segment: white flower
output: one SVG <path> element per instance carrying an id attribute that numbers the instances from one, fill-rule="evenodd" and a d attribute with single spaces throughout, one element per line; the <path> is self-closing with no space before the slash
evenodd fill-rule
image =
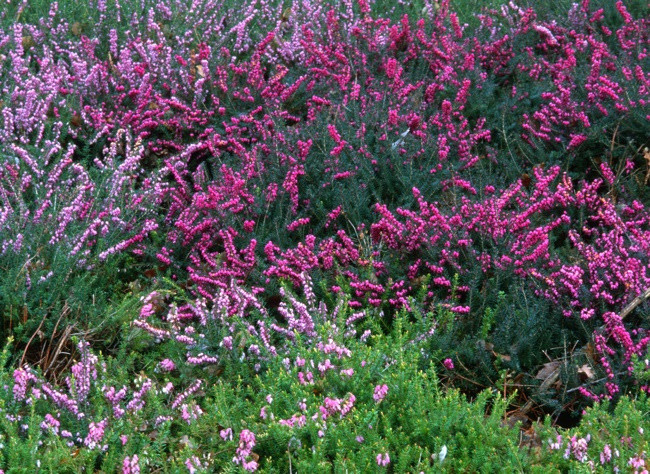
<path id="1" fill-rule="evenodd" d="M 443 445 L 438 455 L 438 458 L 441 463 L 443 462 L 447 454 L 447 446 L 445 445 Z"/>
<path id="2" fill-rule="evenodd" d="M 409 134 L 410 130 L 411 129 L 408 129 L 399 136 L 403 137 L 394 142 L 391 146 L 392 150 L 395 150 L 396 148 L 404 143 L 404 138 Z"/>

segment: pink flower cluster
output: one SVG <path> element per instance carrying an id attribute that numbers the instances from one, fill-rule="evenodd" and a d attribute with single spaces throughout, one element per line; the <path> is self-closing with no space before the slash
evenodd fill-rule
<path id="1" fill-rule="evenodd" d="M 621 184 L 639 165 L 604 160 L 580 180 L 557 165 L 536 166 L 515 182 L 484 184 L 475 173 L 532 151 L 566 157 L 567 166 L 612 123 L 624 124 L 647 115 L 650 79 L 646 70 L 648 18 L 634 19 L 621 0 L 614 5 L 623 23 L 615 32 L 606 28 L 603 11 L 591 11 L 587 0 L 573 9 L 566 27 L 511 4 L 479 16 L 481 27 L 475 36 L 468 36 L 446 0 L 416 21 L 406 15 L 396 21 L 371 16 L 369 3 L 346 1 L 338 12 L 321 0 L 304 1 L 286 14 L 279 3 L 249 1 L 235 12 L 219 0 L 163 3 L 129 19 L 101 7 L 100 29 L 108 19 L 129 23 L 130 35 L 120 42 L 116 31 L 70 41 L 71 26 L 60 16 L 56 2 L 40 26 L 16 24 L 0 33 L 0 59 L 9 66 L 0 77 L 0 258 L 22 258 L 21 293 L 52 284 L 55 269 L 46 247 L 71 258 L 75 271 L 91 271 L 125 252 L 150 268 L 168 270 L 193 292 L 193 301 L 171 305 L 154 292 L 146 298 L 133 325 L 160 340 L 172 340 L 188 348 L 184 361 L 161 360 L 159 370 L 172 373 L 178 364 L 217 365 L 217 349 L 258 363 L 284 353 L 299 335 L 316 349 L 313 360 L 294 362 L 295 377 L 307 386 L 331 374 L 355 376 L 346 362 L 350 350 L 317 331 L 321 323 L 336 320 L 339 309 L 317 304 L 310 278 L 317 275 L 326 291 L 345 293 L 355 311 L 345 322 L 346 337 L 370 338 L 371 332 L 355 333 L 370 315 L 410 308 L 413 295 L 463 318 L 474 318 L 472 275 L 507 274 L 570 317 L 597 328 L 593 336 L 596 358 L 607 379 L 601 390 L 580 390 L 591 399 L 611 398 L 617 394 L 617 372 L 633 372 L 632 357 L 647 352 L 650 334 L 622 317 L 621 310 L 650 286 L 650 212 Z M 90 394 L 102 376 L 97 358 L 81 345 L 81 361 L 72 366 L 65 393 L 25 368 L 15 370 L 13 392 L 17 402 L 41 395 L 83 420 Z M 143 410 L 154 381 L 146 380 L 135 390 L 104 385 L 101 391 L 113 416 L 89 422 L 85 445 L 100 446 L 109 422 Z M 190 400 L 204 384 L 199 378 L 176 394 L 169 409 L 189 424 L 202 414 L 201 408 Z M 510 125 L 490 123 L 477 105 L 496 83 L 506 94 L 502 116 Z M 320 422 L 352 412 L 356 396 L 319 398 Z M 251 457 L 256 435 L 243 429 L 234 461 L 249 471 L 259 467 Z M 193 26 L 194 35 L 170 37 L 162 26 L 176 15 Z M 284 280 L 304 295 L 304 301 L 288 291 L 270 294 Z M 581 459 L 587 441 L 573 440 L 568 454 Z M 206 335 L 213 325 L 223 329 L 221 339 L 205 345 Z M 504 134 L 509 156 L 499 156 L 492 146 Z M 124 458 L 124 472 L 138 472 L 138 457 Z M 372 398 L 379 404 L 387 394 L 388 386 L 376 385 Z M 512 151 L 508 137 L 517 137 L 530 147 Z M 63 433 L 53 416 L 43 428 Z M 391 462 L 387 452 L 376 457 L 382 467 Z M 295 415 L 286 424 L 302 424 L 305 415 Z M 92 157 L 73 143 L 92 147 Z M 442 364 L 451 371 L 455 363 L 446 358 Z M 414 186 L 411 176 L 427 177 Z"/>
<path id="2" fill-rule="evenodd" d="M 373 398 L 377 403 L 381 402 L 386 396 L 388 392 L 388 386 L 385 384 L 381 385 L 379 385 L 375 387 L 374 391 Z"/>
<path id="3" fill-rule="evenodd" d="M 236 455 L 233 459 L 234 463 L 242 466 L 243 469 L 247 471 L 253 472 L 257 470 L 258 464 L 255 460 L 247 460 L 251 455 L 256 442 L 255 434 L 245 428 L 240 434 L 239 440 L 239 445 L 236 450 Z"/>

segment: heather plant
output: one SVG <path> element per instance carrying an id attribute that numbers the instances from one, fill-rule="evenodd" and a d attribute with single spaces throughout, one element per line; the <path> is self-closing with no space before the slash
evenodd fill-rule
<path id="1" fill-rule="evenodd" d="M 470 244 L 475 221 L 466 231 L 451 227 L 442 234 L 434 233 L 427 241 L 409 241 L 407 231 L 422 236 L 421 218 L 407 208 L 416 203 L 430 220 L 436 215 L 422 196 L 442 196 L 439 207 L 453 214 L 480 192 L 486 205 L 495 186 L 487 185 L 481 192 L 472 184 L 500 158 L 487 148 L 487 163 L 476 148 L 492 137 L 484 118 L 464 109 L 470 94 L 484 90 L 480 80 L 495 81 L 514 59 L 514 47 L 504 35 L 502 56 L 495 54 L 493 41 L 483 50 L 465 38 L 445 5 L 432 18 L 430 29 L 422 21 L 413 27 L 407 18 L 391 28 L 384 22 L 359 22 L 355 29 L 346 29 L 335 21 L 336 12 L 331 11 L 321 36 L 309 32 L 301 44 L 304 51 L 300 65 L 306 74 L 292 77 L 283 66 L 272 77 L 265 60 L 275 38 L 275 32 L 266 36 L 251 55 L 228 68 L 217 67 L 214 79 L 202 76 L 198 81 L 204 89 L 211 81 L 222 95 L 233 87 L 235 100 L 250 113 L 233 116 L 226 106 L 217 111 L 231 120 L 222 124 L 224 136 L 207 143 L 192 144 L 184 152 L 182 142 L 212 122 L 214 109 L 200 117 L 177 97 L 167 105 L 183 112 L 187 119 L 167 121 L 168 107 L 152 108 L 149 93 L 135 95 L 148 111 L 139 131 L 156 138 L 161 122 L 173 135 L 152 142 L 155 153 L 169 154 L 170 137 L 177 140 L 162 172 L 172 176 L 172 186 L 162 188 L 162 203 L 169 202 L 169 244 L 155 254 L 159 261 L 187 271 L 199 294 L 207 298 L 216 288 L 227 288 L 233 276 L 241 283 L 258 279 L 262 269 L 268 278 L 289 277 L 298 285 L 301 272 L 341 268 L 360 299 L 353 304 L 382 305 L 388 311 L 403 304 L 414 288 L 404 277 L 404 260 L 409 264 L 408 280 L 431 277 L 428 298 L 450 299 L 451 276 L 458 272 L 465 280 L 457 292 L 465 293 L 491 271 L 486 258 L 501 258 L 501 252 L 519 250 L 480 238 L 479 246 L 497 254 L 474 252 Z M 527 41 L 551 41 L 541 25 L 529 26 L 525 11 L 510 6 L 502 11 L 510 33 Z M 440 73 L 430 85 L 407 75 L 419 72 L 422 64 Z M 139 65 L 126 56 L 115 68 L 138 72 Z M 210 68 L 211 49 L 204 47 L 201 52 L 203 76 Z M 411 220 L 406 226 L 396 224 L 391 210 L 398 206 L 397 212 Z M 369 108 L 367 97 L 386 98 L 381 108 Z M 331 97 L 315 95 L 304 103 L 303 86 Z M 420 157 L 428 147 L 437 151 L 429 164 Z M 567 225 L 565 216 L 550 222 L 548 230 Z M 191 265 L 175 260 L 175 255 L 185 255 L 188 246 Z M 377 223 L 365 211 L 376 201 Z M 518 276 L 540 278 L 537 268 L 530 274 L 518 269 Z M 287 151 L 279 152 L 267 144 L 276 139 Z M 278 258 L 277 253 L 293 241 L 299 244 Z M 433 241 L 459 249 L 430 249 Z M 426 127 L 448 132 L 446 136 L 425 133 Z M 455 305 L 457 313 L 471 311 L 471 305 Z M 367 225 L 374 229 L 371 242 L 364 237 Z M 643 22 L 627 21 L 627 27 L 641 29 Z M 385 127 L 385 136 L 364 135 Z M 180 74 L 185 89 L 193 77 Z M 504 290 L 499 286 L 484 286 L 484 292 Z M 380 50 L 396 57 L 380 61 Z M 549 210 L 543 206 L 538 213 L 543 222 Z M 509 217 L 497 224 L 500 228 L 512 225 Z M 176 60 L 191 73 L 195 65 Z M 527 174 L 520 181 L 525 188 L 531 185 Z M 325 123 L 319 127 L 303 127 L 302 123 Z M 268 267 L 258 258 L 263 247 Z M 619 301 L 639 290 L 642 281 Z M 214 167 L 213 154 L 219 156 L 220 167 Z M 270 109 L 261 122 L 254 117 Z M 588 121 L 588 112 L 576 111 L 578 115 Z M 172 64 L 171 51 L 162 67 Z M 438 136 L 435 148 L 426 141 Z M 281 83 L 284 78 L 292 78 L 292 85 Z M 409 127 L 403 133 L 398 126 L 403 123 Z M 607 163 L 597 169 L 606 174 Z M 514 95 L 509 102 L 523 103 Z M 298 103 L 286 104 L 295 95 Z M 285 111 L 278 100 L 291 107 Z M 383 280 L 393 280 L 388 289 Z M 425 259 L 415 258 L 424 250 Z M 391 240 L 403 235 L 403 242 Z M 321 180 L 331 174 L 331 182 Z M 351 133 L 362 122 L 359 132 Z M 449 85 L 449 92 L 440 83 Z"/>
<path id="2" fill-rule="evenodd" d="M 364 318 L 343 303 L 333 312 L 321 304 L 321 317 L 313 317 L 313 331 L 295 331 L 272 355 L 264 351 L 265 336 L 248 332 L 246 344 L 241 344 L 243 333 L 234 331 L 232 347 L 218 353 L 218 359 L 198 358 L 170 348 L 170 344 L 188 345 L 189 341 L 178 337 L 174 343 L 162 342 L 168 355 L 176 353 L 176 360 L 163 359 L 150 377 L 133 377 L 131 364 L 95 356 L 84 342 L 79 345 L 80 360 L 72 367 L 63 387 L 51 386 L 29 367 L 3 373 L 3 416 L 0 430 L 5 448 L 0 466 L 10 471 L 16 466 L 74 471 L 80 468 L 109 470 L 154 469 L 165 464 L 168 469 L 249 470 L 337 469 L 374 470 L 383 468 L 399 470 L 448 471 L 468 470 L 548 472 L 549 467 L 570 470 L 586 464 L 603 468 L 644 462 L 645 441 L 643 416 L 645 397 L 635 402 L 623 398 L 611 415 L 606 405 L 590 408 L 578 427 L 560 434 L 549 423 L 536 429 L 543 445 L 531 451 L 522 446 L 518 425 L 511 423 L 506 411 L 509 401 L 486 390 L 470 403 L 458 391 L 445 391 L 444 385 L 456 369 L 454 361 L 423 349 L 436 334 L 437 322 L 424 319 L 414 325 L 406 311 L 396 318 L 394 332 L 385 336 L 373 318 Z M 156 311 L 161 312 L 172 294 L 164 290 L 143 299 L 143 318 L 153 318 Z M 310 296 L 298 297 L 287 292 L 283 300 L 294 309 L 309 304 Z M 209 325 L 184 317 L 185 327 L 205 328 Z M 354 326 L 374 328 L 369 336 L 351 331 Z M 594 429 L 606 424 L 608 431 Z"/>
<path id="3" fill-rule="evenodd" d="M 454 175 L 454 168 L 445 168 L 443 163 L 438 163 L 437 167 L 431 167 L 424 163 L 415 170 L 410 161 L 416 158 L 408 158 L 403 161 L 407 167 L 402 175 L 399 165 L 391 160 L 387 163 L 377 163 L 375 167 L 364 165 L 363 161 L 356 165 L 356 157 L 371 156 L 378 152 L 385 155 L 388 147 L 380 148 L 375 152 L 367 149 L 367 145 L 362 141 L 363 145 L 355 153 L 354 140 L 350 137 L 341 135 L 337 119 L 341 117 L 350 119 L 348 110 L 354 114 L 356 109 L 350 104 L 350 100 L 343 97 L 343 107 L 337 106 L 338 111 L 334 115 L 335 121 L 322 128 L 321 136 L 327 140 L 321 148 L 330 149 L 330 157 L 325 160 L 312 153 L 319 143 L 312 136 L 307 140 L 297 140 L 296 153 L 305 162 L 305 166 L 290 156 L 280 155 L 277 162 L 282 166 L 286 166 L 286 176 L 283 170 L 279 176 L 284 176 L 281 188 L 277 183 L 280 179 L 275 178 L 274 172 L 264 173 L 262 177 L 270 177 L 272 182 L 263 182 L 255 186 L 256 192 L 245 192 L 241 185 L 237 185 L 235 197 L 230 195 L 221 190 L 216 191 L 223 197 L 224 204 L 230 207 L 236 202 L 241 202 L 244 207 L 237 206 L 233 208 L 237 214 L 244 212 L 244 222 L 254 232 L 256 239 L 242 238 L 239 247 L 250 255 L 253 244 L 268 240 L 270 232 L 276 236 L 278 241 L 275 245 L 284 243 L 279 240 L 287 238 L 279 232 L 285 225 L 289 232 L 297 232 L 296 236 L 300 238 L 307 235 L 300 229 L 307 225 L 317 231 L 325 228 L 331 218 L 339 216 L 344 213 L 347 219 L 351 221 L 352 230 L 358 231 L 358 226 L 366 225 L 368 214 L 363 209 L 370 207 L 365 205 L 377 200 L 382 204 L 407 204 L 406 198 L 410 193 L 405 192 L 410 184 L 418 184 L 417 171 L 421 173 L 422 178 L 427 177 L 422 183 L 423 190 L 427 195 L 437 193 L 436 183 L 444 191 L 452 190 L 450 199 L 457 200 L 458 192 L 471 194 L 477 192 L 476 188 L 467 180 Z M 332 86 L 338 81 L 341 85 L 350 81 L 350 73 L 338 72 L 341 66 L 334 62 L 322 62 L 332 49 L 320 48 L 319 44 L 309 45 L 308 50 L 321 65 L 334 70 L 326 78 L 325 84 L 328 90 L 333 90 Z M 437 114 L 430 120 L 435 124 L 445 120 L 445 114 L 451 114 L 447 118 L 451 120 L 453 116 L 461 120 L 459 133 L 466 134 L 467 122 L 461 113 L 451 112 L 451 102 L 443 97 L 440 100 L 443 112 Z M 199 225 L 196 221 L 197 214 L 189 212 L 192 217 L 191 227 L 184 223 L 183 227 L 188 229 L 185 233 L 193 234 L 195 229 L 201 229 L 201 235 L 198 240 L 207 239 L 207 235 L 213 234 L 215 227 L 214 223 L 208 224 L 212 220 L 212 216 Z M 487 130 L 483 131 L 479 128 L 476 138 L 455 138 L 451 135 L 449 140 L 458 141 L 459 150 L 465 153 L 477 146 L 475 140 L 488 139 L 491 135 Z M 404 145 L 409 136 L 412 127 L 416 127 L 419 120 L 417 115 L 405 115 L 405 120 L 409 120 L 409 128 L 406 132 L 395 133 L 395 139 L 391 146 L 392 151 L 397 149 L 397 145 Z M 250 63 L 244 63 L 241 70 L 235 69 L 237 75 L 247 74 L 249 78 L 248 82 L 252 87 L 260 83 L 250 79 L 255 77 L 246 71 L 256 71 L 257 78 L 262 70 L 255 56 Z M 330 100 L 319 97 L 313 101 L 310 109 L 309 102 L 307 108 L 307 122 L 311 121 L 309 109 L 316 111 L 321 110 L 326 111 L 336 104 Z M 363 98 L 375 94 L 378 98 L 386 95 L 387 91 L 375 91 L 370 89 L 361 94 L 355 84 L 349 97 L 353 100 L 355 96 L 363 105 Z M 462 81 L 462 86 L 457 95 L 460 111 L 464 108 L 465 95 L 470 92 L 471 81 Z M 224 178 L 229 179 L 234 183 L 241 183 L 241 178 L 237 181 L 238 171 L 222 165 L 220 171 Z M 409 33 L 409 22 L 402 24 L 403 31 L 394 30 L 397 38 L 408 43 L 411 39 Z M 469 164 L 475 165 L 481 156 L 469 153 L 460 155 L 461 163 L 465 161 L 463 169 Z M 189 178 L 184 178 L 177 191 L 182 199 L 188 200 L 187 188 L 194 180 L 184 183 Z M 254 215 L 262 209 L 265 210 L 263 224 L 269 223 L 275 227 L 271 229 L 258 226 Z M 450 151 L 456 155 L 457 151 L 449 149 L 443 140 L 443 145 L 438 153 L 438 160 L 443 161 Z M 420 84 L 412 85 L 405 83 L 399 78 L 400 84 L 411 94 L 419 88 L 424 89 Z M 332 183 L 323 183 L 315 177 L 321 177 L 331 172 L 333 178 Z M 387 118 L 379 121 L 385 123 L 390 130 L 392 120 L 399 120 L 399 114 L 392 118 L 390 113 Z M 336 52 L 335 57 L 344 65 L 347 61 L 347 56 L 341 52 Z M 273 213 L 281 210 L 283 214 L 280 219 L 268 219 L 268 212 Z M 235 126 L 229 129 L 241 133 L 242 128 L 239 124 L 241 119 L 237 118 L 234 122 Z M 433 171 L 438 172 L 441 177 L 440 181 L 427 179 Z M 336 37 L 336 24 L 328 26 L 330 37 Z M 266 188 L 265 205 L 256 200 L 256 196 L 260 196 Z M 254 152 L 259 149 L 261 154 L 267 154 L 268 145 L 253 148 Z M 251 155 L 240 148 L 236 153 L 240 155 L 244 153 L 248 156 L 243 162 L 249 162 Z M 260 44 L 260 52 L 268 46 L 270 36 Z M 374 138 L 361 135 L 355 139 L 358 143 L 361 138 L 366 138 L 369 143 L 373 143 Z M 490 69 L 497 71 L 504 66 L 500 64 L 488 65 Z M 230 230 L 230 237 L 223 237 L 219 240 L 231 240 L 237 236 Z M 452 49 L 449 53 L 449 57 L 455 58 L 461 56 Z M 294 91 L 303 79 L 299 79 L 288 91 Z M 213 281 L 221 281 L 222 285 L 227 283 L 213 275 L 208 278 Z M 257 127 L 262 137 L 267 136 L 273 136 Z M 235 225 L 235 232 L 240 236 L 241 219 L 239 225 Z M 422 153 L 426 146 L 426 141 L 414 157 Z M 283 132 L 276 135 L 285 142 L 286 138 Z M 418 135 L 428 140 L 431 135 L 423 133 Z M 347 203 L 335 200 L 340 197 L 349 199 Z M 172 243 L 178 240 L 175 230 L 172 236 Z M 451 131 L 456 129 L 451 123 L 445 126 Z M 267 87 L 261 92 L 272 94 L 271 89 Z M 255 123 L 255 119 L 251 116 L 244 121 Z M 276 203 L 278 194 L 287 196 Z M 359 123 L 363 118 L 362 114 L 359 119 L 347 123 Z M 319 75 L 323 76 L 322 67 L 316 70 Z M 225 220 L 223 216 L 218 216 L 218 222 Z M 350 204 L 354 202 L 362 204 L 355 207 Z M 315 195 L 318 188 L 318 199 L 310 197 Z M 426 89 L 434 93 L 435 89 L 430 87 Z M 436 61 L 436 66 L 441 68 L 440 61 Z M 476 124 L 483 123 L 480 116 Z M 252 257 L 248 256 L 247 261 L 252 263 Z M 418 52 L 414 47 L 410 54 Z M 250 126 L 244 129 L 250 134 Z M 259 157 L 259 153 L 253 153 L 253 157 Z M 352 156 L 352 162 L 348 161 L 348 156 Z M 255 100 L 254 93 L 249 100 Z M 322 167 L 331 163 L 332 167 Z M 262 164 L 264 170 L 269 165 Z M 355 53 L 354 57 L 359 57 L 359 53 Z M 331 116 L 332 112 L 327 112 L 327 116 Z M 295 121 L 299 117 L 295 117 L 290 120 Z M 373 43 L 369 41 L 371 46 L 376 48 Z M 391 63 L 393 68 L 398 63 Z M 288 198 L 290 205 L 285 205 Z M 389 60 L 382 68 L 387 67 Z M 322 118 L 314 121 L 322 122 Z M 308 128 L 309 132 L 316 129 Z M 186 219 L 181 213 L 180 218 Z M 317 84 L 313 79 L 311 84 Z M 366 128 L 362 126 L 361 133 Z M 371 159 L 371 163 L 378 161 Z M 250 176 L 252 172 L 245 173 Z M 326 188 L 331 187 L 331 192 Z M 371 70 L 366 74 L 372 74 Z M 346 230 L 351 231 L 350 226 Z M 214 266 L 208 262 L 208 266 Z M 302 128 L 297 126 L 298 131 Z M 202 276 L 198 276 L 195 281 Z M 504 60 L 508 59 L 507 55 Z"/>
<path id="4" fill-rule="evenodd" d="M 537 23 L 534 11 L 513 6 L 502 9 L 512 34 L 519 38 L 515 48 L 526 53 L 515 62 L 509 62 L 502 73 L 502 85 L 512 86 L 512 97 L 517 103 L 510 109 L 523 120 L 521 138 L 530 146 L 521 148 L 522 155 L 530 160 L 535 154 L 530 150 L 543 149 L 546 162 L 570 160 L 567 167 L 572 171 L 583 172 L 591 165 L 589 160 L 598 157 L 612 135 L 637 146 L 644 143 L 647 95 L 643 73 L 647 59 L 645 53 L 632 45 L 647 44 L 647 15 L 634 19 L 622 2 L 616 2 L 618 15 L 616 35 L 603 21 L 605 13 L 602 8 L 591 11 L 588 4 L 584 4 L 581 10 L 577 4 L 571 7 L 568 25 Z M 611 163 L 627 157 L 615 154 L 609 157 Z M 626 117 L 619 122 L 615 117 L 619 112 Z M 491 33 L 500 26 L 493 23 Z M 533 157 L 532 164 L 538 164 Z"/>
<path id="5" fill-rule="evenodd" d="M 153 378 L 143 377 L 124 385 L 126 366 L 95 356 L 84 342 L 79 345 L 80 359 L 66 379 L 66 387 L 53 387 L 27 366 L 14 371 L 12 383 L 4 371 L 2 434 L 7 447 L 1 466 L 10 470 L 15 466 L 74 470 L 82 466 L 92 469 L 115 470 L 132 463 L 151 469 L 166 461 L 177 468 L 189 462 L 197 468 L 228 469 L 238 465 L 247 470 L 290 469 L 311 466 L 323 470 L 343 466 L 362 470 L 391 465 L 399 469 L 469 469 L 490 465 L 490 457 L 502 452 L 501 462 L 517 470 L 530 463 L 517 449 L 517 432 L 501 422 L 508 402 L 484 393 L 471 405 L 457 392 L 444 394 L 433 367 L 441 362 L 421 353 L 417 329 L 402 315 L 392 336 L 370 335 L 370 345 L 349 333 L 357 314 L 343 307 L 336 313 L 315 322 L 314 333 L 296 331 L 294 339 L 261 367 L 250 363 L 257 357 L 254 351 L 241 354 L 233 347 L 216 361 L 205 359 L 199 363 L 192 358 L 162 361 Z M 188 371 L 200 377 L 180 388 Z M 226 371 L 195 370 L 199 367 L 224 367 Z M 153 297 L 144 299 L 145 308 L 156 304 Z M 295 308 L 300 301 L 287 294 L 287 299 Z M 263 347 L 265 338 L 249 339 Z M 205 444 L 218 447 L 214 456 Z M 172 432 L 181 445 L 172 445 Z M 325 342 L 311 345 L 313 337 Z M 33 458 L 32 450 L 38 449 L 39 457 Z M 230 371 L 241 376 L 225 376 Z M 74 456 L 64 455 L 72 448 Z"/>
<path id="6" fill-rule="evenodd" d="M 146 464 L 157 465 L 167 461 L 164 457 L 170 434 L 170 427 L 163 407 L 168 405 L 168 390 L 158 391 L 147 377 L 142 377 L 123 386 L 113 386 L 114 380 L 107 375 L 125 375 L 115 364 L 107 363 L 90 352 L 85 342 L 79 345 L 80 360 L 72 366 L 65 380 L 66 387 L 51 385 L 28 366 L 14 371 L 12 385 L 9 381 L 9 373 L 3 371 L 2 420 L 0 424 L 0 434 L 4 455 L 0 460 L 0 466 L 11 472 L 16 469 L 31 471 L 47 469 L 63 472 L 75 472 L 81 469 L 110 471 L 115 472 L 122 470 L 122 466 L 131 462 L 137 465 L 137 457 L 147 453 Z M 127 456 L 132 451 L 138 454 Z M 124 461 L 125 455 L 131 461 Z"/>
<path id="7" fill-rule="evenodd" d="M 648 6 L 637 0 L 536 3 L 492 2 L 479 9 L 469 1 L 409 2 L 300 0 L 295 2 L 202 0 L 175 3 L 145 1 L 72 3 L 11 2 L 0 14 L 0 267 L 6 276 L 0 284 L 3 331 L 15 335 L 11 358 L 14 378 L 1 395 L 10 414 L 0 429 L 14 441 L 7 467 L 36 462 L 32 451 L 48 452 L 48 466 L 137 472 L 171 463 L 173 469 L 318 469 L 473 470 L 497 460 L 512 470 L 535 470 L 537 457 L 516 448 L 513 412 L 532 430 L 529 418 L 580 412 L 589 404 L 647 390 L 648 311 L 650 218 L 648 211 Z M 580 454 L 590 442 L 577 430 L 567 452 Z M 644 447 L 626 453 L 634 469 L 642 467 Z M 476 399 L 470 404 L 453 387 Z"/>
<path id="8" fill-rule="evenodd" d="M 3 331 L 12 331 L 23 348 L 33 342 L 46 342 L 52 351 L 59 341 L 64 342 L 74 333 L 82 334 L 101 333 L 107 322 L 108 303 L 126 289 L 128 283 L 137 279 L 136 266 L 122 270 L 134 258 L 123 253 L 128 249 L 133 250 L 158 225 L 148 217 L 153 215 L 147 201 L 147 189 L 136 185 L 141 148 L 126 136 L 126 160 L 121 163 L 113 161 L 115 147 L 107 152 L 101 169 L 89 170 L 74 160 L 75 145 L 59 151 L 56 133 L 52 140 L 44 138 L 40 143 L 46 147 L 41 151 L 33 145 L 2 144 L 2 170 L 0 174 L 0 192 L 2 196 L 0 238 L 1 243 L 0 260 L 4 275 L 0 300 Z M 54 129 L 61 135 L 60 122 Z"/>
<path id="9" fill-rule="evenodd" d="M 562 472 L 583 472 L 586 468 L 593 472 L 610 472 L 614 471 L 633 472 L 643 472 L 647 466 L 646 461 L 648 449 L 648 426 L 645 414 L 649 408 L 647 398 L 644 394 L 641 398 L 634 400 L 623 397 L 615 408 L 607 403 L 597 404 L 585 411 L 580 426 L 561 433 L 555 430 L 547 423 L 541 431 L 544 441 L 542 446 L 541 457 L 545 463 L 551 464 Z M 597 429 L 605 425 L 608 429 Z"/>

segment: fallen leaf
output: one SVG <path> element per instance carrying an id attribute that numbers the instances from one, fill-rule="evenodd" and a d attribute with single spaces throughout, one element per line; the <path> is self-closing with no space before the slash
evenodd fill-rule
<path id="1" fill-rule="evenodd" d="M 511 356 L 503 354 L 498 354 L 500 353 L 493 352 L 494 355 L 501 360 L 505 362 L 510 362 L 511 360 Z"/>
<path id="2" fill-rule="evenodd" d="M 82 119 L 80 115 L 76 113 L 74 113 L 70 119 L 70 125 L 74 127 L 80 127 L 82 124 Z"/>
<path id="3" fill-rule="evenodd" d="M 538 433 L 535 429 L 535 424 L 531 424 L 531 426 L 527 429 L 523 429 L 521 432 L 520 447 L 526 447 L 530 449 L 537 449 L 542 447 L 542 441 Z"/>
<path id="4" fill-rule="evenodd" d="M 82 32 L 82 27 L 80 23 L 78 22 L 74 22 L 71 26 L 70 30 L 74 36 L 80 36 Z"/>
<path id="5" fill-rule="evenodd" d="M 584 364 L 584 365 L 578 368 L 578 374 L 587 378 L 588 379 L 593 379 L 595 375 L 590 365 L 586 364 Z"/>
<path id="6" fill-rule="evenodd" d="M 528 416 L 524 413 L 516 409 L 515 411 L 508 415 L 503 423 L 513 429 L 519 422 L 522 426 L 528 424 L 529 420 Z"/>
<path id="7" fill-rule="evenodd" d="M 220 376 L 224 371 L 224 367 L 220 365 L 207 365 L 203 370 L 210 375 L 216 377 Z"/>
<path id="8" fill-rule="evenodd" d="M 595 346 L 592 342 L 589 342 L 585 347 L 585 353 L 586 355 L 589 359 L 590 360 L 595 362 L 596 360 L 597 355 L 596 351 Z"/>
<path id="9" fill-rule="evenodd" d="M 151 278 L 155 277 L 157 273 L 156 269 L 148 269 L 143 272 L 144 276 L 148 277 L 146 278 Z"/>
<path id="10" fill-rule="evenodd" d="M 560 361 L 552 361 L 543 365 L 543 366 L 536 375 L 534 379 L 542 380 L 546 380 L 556 372 L 560 365 Z"/>

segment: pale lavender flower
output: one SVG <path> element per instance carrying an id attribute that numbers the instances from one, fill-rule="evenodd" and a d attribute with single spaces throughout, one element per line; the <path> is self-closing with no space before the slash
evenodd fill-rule
<path id="1" fill-rule="evenodd" d="M 220 430 L 220 434 L 221 438 L 225 441 L 232 441 L 233 437 L 233 432 L 231 428 L 228 428 Z"/>
<path id="2" fill-rule="evenodd" d="M 630 466 L 636 470 L 643 469 L 644 471 L 642 472 L 647 472 L 645 469 L 645 460 L 642 455 L 638 455 L 629 459 L 628 464 Z"/>
<path id="3" fill-rule="evenodd" d="M 185 462 L 185 466 L 186 466 L 190 474 L 194 474 L 197 470 L 201 468 L 201 463 L 199 458 L 195 456 L 191 457 L 193 458 L 187 458 Z"/>
<path id="4" fill-rule="evenodd" d="M 258 464 L 254 461 L 248 461 L 246 460 L 250 455 L 256 443 L 256 439 L 254 433 L 244 428 L 240 434 L 240 440 L 239 445 L 236 450 L 236 455 L 233 459 L 234 464 L 241 464 L 244 469 L 251 472 L 257 470 Z"/>
<path id="5" fill-rule="evenodd" d="M 138 462 L 139 460 L 137 455 L 133 455 L 132 457 L 125 457 L 123 461 L 122 470 L 122 474 L 140 474 L 140 468 Z"/>
<path id="6" fill-rule="evenodd" d="M 612 456 L 612 452 L 610 447 L 607 443 L 603 448 L 602 452 L 600 454 L 600 461 L 603 465 L 610 461 L 611 461 Z"/>
<path id="7" fill-rule="evenodd" d="M 91 422 L 89 426 L 89 430 L 88 434 L 84 440 L 84 445 L 91 449 L 97 448 L 103 438 L 108 419 L 105 419 L 97 423 Z"/>
<path id="8" fill-rule="evenodd" d="M 376 458 L 377 464 L 380 466 L 387 466 L 390 462 L 390 458 L 388 453 L 383 453 L 385 454 L 378 454 Z"/>

